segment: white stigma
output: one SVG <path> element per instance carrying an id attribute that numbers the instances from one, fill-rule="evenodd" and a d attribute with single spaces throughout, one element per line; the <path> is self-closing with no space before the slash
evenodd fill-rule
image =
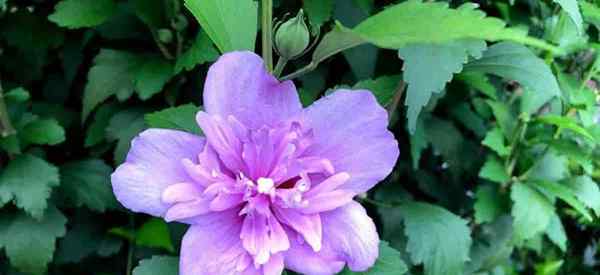
<path id="1" fill-rule="evenodd" d="M 257 180 L 257 189 L 258 193 L 267 194 L 271 194 L 274 190 L 274 182 L 272 179 L 268 178 L 262 178 L 262 177 Z"/>

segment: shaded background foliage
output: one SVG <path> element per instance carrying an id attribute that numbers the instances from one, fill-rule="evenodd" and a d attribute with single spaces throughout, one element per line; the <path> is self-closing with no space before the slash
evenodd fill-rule
<path id="1" fill-rule="evenodd" d="M 478 9 L 470 2 L 452 1 L 448 3 L 357 0 L 274 1 L 274 16 L 279 19 L 292 17 L 303 7 L 314 39 L 323 38 L 315 50 L 287 64 L 282 75 L 292 74 L 305 106 L 337 87 L 369 88 L 390 112 L 390 128 L 400 142 L 401 157 L 394 172 L 376 189 L 359 198 L 376 222 L 383 241 L 379 260 L 369 274 L 598 274 L 597 246 L 600 209 L 598 150 L 600 128 L 597 124 L 598 32 L 600 25 L 600 7 L 596 1 L 557 0 L 553 1 L 513 0 L 477 1 Z M 197 1 L 187 1 L 189 11 L 180 0 L 0 0 L 0 77 L 2 93 L 0 111 L 0 274 L 177 274 L 177 250 L 186 226 L 130 213 L 115 201 L 108 178 L 114 167 L 123 161 L 132 137 L 147 127 L 175 128 L 201 134 L 192 117 L 202 104 L 202 86 L 208 66 L 224 51 L 246 49 L 260 51 L 258 2 L 209 0 L 225 8 L 222 14 L 212 12 Z"/>

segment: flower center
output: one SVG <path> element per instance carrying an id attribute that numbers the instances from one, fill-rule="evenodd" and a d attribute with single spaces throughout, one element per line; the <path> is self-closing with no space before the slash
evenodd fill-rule
<path id="1" fill-rule="evenodd" d="M 270 195 L 275 191 L 274 181 L 273 180 L 269 178 L 264 178 L 262 177 L 257 180 L 257 189 L 258 193 Z"/>

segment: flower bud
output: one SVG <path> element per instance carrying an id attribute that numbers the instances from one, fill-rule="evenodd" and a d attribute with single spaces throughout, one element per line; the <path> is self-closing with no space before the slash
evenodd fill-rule
<path id="1" fill-rule="evenodd" d="M 275 43 L 277 50 L 282 58 L 291 59 L 301 54 L 307 47 L 310 41 L 310 34 L 307 25 L 305 24 L 303 12 L 301 9 L 295 18 L 294 17 L 283 23 L 277 28 L 275 36 Z"/>
<path id="2" fill-rule="evenodd" d="M 162 28 L 164 29 L 160 29 L 157 31 L 158 37 L 160 42 L 167 44 L 171 43 L 173 39 L 173 35 L 171 31 L 168 29 Z"/>

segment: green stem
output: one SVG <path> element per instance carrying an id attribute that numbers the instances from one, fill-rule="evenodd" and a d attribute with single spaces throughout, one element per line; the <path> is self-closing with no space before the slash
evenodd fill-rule
<path id="1" fill-rule="evenodd" d="M 261 17 L 262 29 L 262 56 L 266 66 L 269 71 L 273 71 L 272 43 L 272 37 L 273 39 L 272 30 L 272 15 L 273 4 L 272 0 L 261 0 L 262 13 Z"/>
<path id="2" fill-rule="evenodd" d="M 0 137 L 6 137 L 15 134 L 16 132 L 10 120 L 4 100 L 3 90 L 0 82 Z"/>
<path id="3" fill-rule="evenodd" d="M 126 269 L 126 275 L 130 275 L 132 274 L 133 262 L 133 257 L 135 246 L 135 240 L 130 240 L 128 246 L 127 262 Z M 134 229 L 135 231 L 135 223 L 134 216 L 133 214 L 129 214 L 129 225 L 133 231 Z"/>
<path id="4" fill-rule="evenodd" d="M 286 58 L 282 57 L 280 57 L 275 67 L 273 74 L 277 77 L 279 77 L 281 74 L 288 61 Z"/>

